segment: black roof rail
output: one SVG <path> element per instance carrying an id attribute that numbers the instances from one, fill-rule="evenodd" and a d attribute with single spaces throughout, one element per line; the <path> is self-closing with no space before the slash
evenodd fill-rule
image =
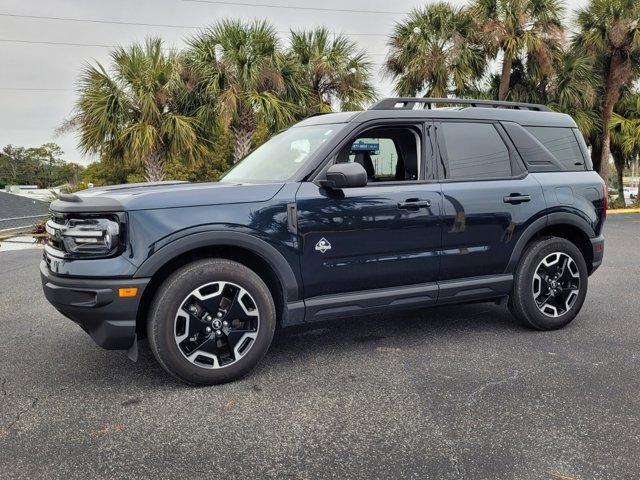
<path id="1" fill-rule="evenodd" d="M 472 107 L 497 108 L 547 112 L 551 111 L 546 105 L 537 104 L 502 101 L 471 99 L 445 98 L 423 98 L 400 97 L 396 98 L 385 98 L 372 105 L 368 110 L 393 110 L 397 109 L 412 110 L 417 105 L 423 104 L 425 109 L 432 109 L 434 105 L 442 104 L 455 105 L 468 105 Z"/>

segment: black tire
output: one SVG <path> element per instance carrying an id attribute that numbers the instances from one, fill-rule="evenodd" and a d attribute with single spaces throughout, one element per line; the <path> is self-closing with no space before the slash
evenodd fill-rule
<path id="1" fill-rule="evenodd" d="M 520 323 L 533 329 L 546 331 L 560 329 L 570 323 L 576 316 L 582 307 L 586 296 L 588 284 L 588 273 L 585 260 L 579 249 L 572 243 L 565 239 L 557 237 L 544 237 L 533 242 L 526 248 L 516 270 L 513 286 L 508 305 L 512 314 Z M 534 292 L 539 281 L 547 291 L 538 298 L 545 297 L 550 287 L 544 276 L 544 281 L 537 280 L 534 286 L 534 277 L 542 261 L 557 252 L 561 253 L 564 260 L 566 254 L 575 264 L 579 281 L 578 292 L 570 297 L 571 305 L 563 313 L 561 308 L 557 309 L 554 317 L 550 307 L 544 308 L 552 313 L 545 314 L 541 309 L 535 299 Z M 570 289 L 566 289 L 559 295 L 566 295 Z M 552 300 L 556 300 L 554 294 Z M 558 303 L 563 303 L 560 299 Z"/>
<path id="2" fill-rule="evenodd" d="M 147 330 L 151 350 L 162 367 L 173 376 L 186 383 L 196 385 L 211 385 L 224 383 L 241 378 L 254 368 L 267 352 L 272 340 L 276 324 L 276 314 L 273 299 L 268 288 L 257 274 L 242 264 L 224 259 L 206 259 L 191 263 L 174 272 L 162 285 L 156 295 L 149 311 Z M 204 368 L 190 361 L 178 345 L 176 338 L 176 317 L 186 298 L 195 290 L 213 282 L 228 282 L 242 288 L 249 294 L 259 313 L 257 335 L 250 343 L 250 347 L 243 356 L 232 363 L 218 368 Z"/>

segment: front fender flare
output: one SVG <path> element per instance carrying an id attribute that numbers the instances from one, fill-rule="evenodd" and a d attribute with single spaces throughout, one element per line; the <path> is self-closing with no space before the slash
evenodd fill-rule
<path id="1" fill-rule="evenodd" d="M 299 286 L 292 268 L 282 254 L 275 248 L 267 242 L 247 233 L 224 231 L 204 231 L 183 236 L 169 243 L 161 248 L 144 261 L 136 272 L 133 278 L 145 278 L 153 276 L 162 266 L 181 255 L 195 249 L 213 246 L 225 246 L 238 247 L 248 250 L 264 259 L 276 273 L 282 285 L 287 301 L 299 300 Z"/>

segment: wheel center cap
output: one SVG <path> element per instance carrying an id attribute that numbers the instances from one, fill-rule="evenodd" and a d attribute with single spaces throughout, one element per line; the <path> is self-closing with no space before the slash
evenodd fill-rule
<path id="1" fill-rule="evenodd" d="M 551 283 L 551 287 L 554 288 L 556 288 L 557 284 L 557 283 L 554 279 Z"/>
<path id="2" fill-rule="evenodd" d="M 222 321 L 218 319 L 214 319 L 212 323 L 214 329 L 219 330 L 222 326 Z"/>

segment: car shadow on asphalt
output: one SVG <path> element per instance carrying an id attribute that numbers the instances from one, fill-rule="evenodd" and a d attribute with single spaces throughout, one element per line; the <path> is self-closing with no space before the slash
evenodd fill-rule
<path id="1" fill-rule="evenodd" d="M 506 308 L 493 304 L 486 303 L 451 306 L 356 317 L 338 320 L 320 322 L 287 328 L 277 331 L 272 345 L 272 350 L 300 350 L 300 343 L 307 344 L 312 349 L 318 344 L 329 342 L 348 348 L 349 345 L 366 343 L 383 339 L 421 343 L 427 340 L 437 340 L 440 336 L 455 335 L 460 336 L 490 334 L 500 330 L 521 330 Z"/>
<path id="2" fill-rule="evenodd" d="M 446 341 L 466 342 L 483 335 L 493 335 L 499 337 L 507 332 L 527 332 L 513 320 L 506 308 L 493 304 L 471 304 L 357 317 L 321 322 L 278 330 L 267 355 L 247 378 L 251 384 L 259 383 L 264 375 L 284 375 L 292 363 L 304 362 L 307 357 L 329 350 L 342 352 L 384 349 L 399 350 L 408 347 L 420 348 L 433 342 L 440 343 Z M 59 341 L 75 343 L 75 358 L 67 357 L 69 361 L 80 361 L 81 367 L 75 367 L 73 376 L 66 379 L 57 377 L 59 382 L 67 382 L 75 388 L 81 383 L 103 384 L 108 388 L 114 384 L 135 386 L 147 390 L 157 388 L 168 390 L 184 388 L 183 384 L 172 378 L 155 360 L 146 339 L 139 342 L 139 355 L 137 363 L 133 363 L 121 352 L 103 350 L 93 344 L 90 339 L 68 338 L 65 334 Z M 84 332 L 76 332 L 78 336 L 84 336 Z"/>
<path id="3" fill-rule="evenodd" d="M 463 341 L 468 337 L 475 337 L 483 335 L 500 335 L 505 332 L 528 331 L 517 324 L 506 308 L 493 304 L 470 304 L 365 316 L 321 322 L 277 330 L 269 352 L 250 376 L 256 382 L 264 372 L 280 369 L 287 369 L 289 364 L 328 348 L 346 351 L 351 349 L 360 351 L 364 348 L 379 349 L 398 349 L 408 345 L 427 345 L 431 342 L 438 342 L 445 338 Z M 142 345 L 138 367 L 153 376 L 159 375 L 169 382 L 169 376 L 158 366 L 145 341 Z"/>

